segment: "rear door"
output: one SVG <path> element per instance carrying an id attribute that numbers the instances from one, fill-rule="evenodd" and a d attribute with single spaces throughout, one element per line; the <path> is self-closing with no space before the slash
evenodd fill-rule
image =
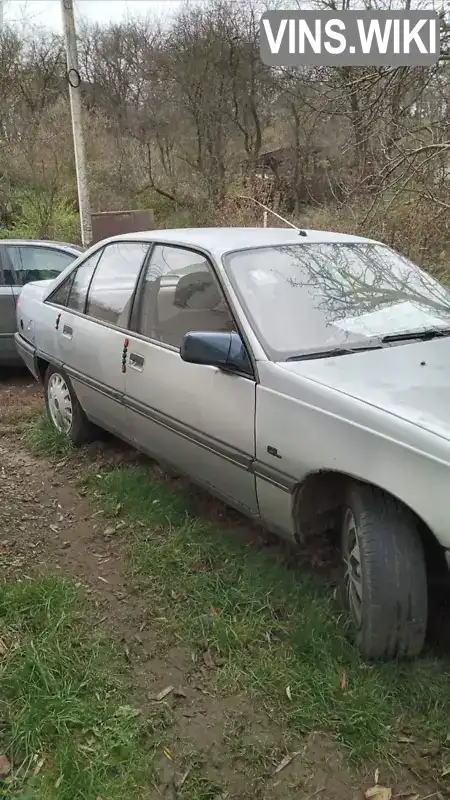
<path id="1" fill-rule="evenodd" d="M 149 248 L 149 243 L 127 241 L 110 243 L 89 257 L 64 281 L 50 300 L 56 305 L 61 304 L 64 308 L 55 308 L 55 323 L 57 334 L 59 358 L 70 377 L 80 403 L 91 420 L 119 435 L 127 438 L 126 412 L 122 402 L 125 376 L 123 369 L 123 360 L 128 332 L 129 318 L 136 285 L 141 268 Z"/>

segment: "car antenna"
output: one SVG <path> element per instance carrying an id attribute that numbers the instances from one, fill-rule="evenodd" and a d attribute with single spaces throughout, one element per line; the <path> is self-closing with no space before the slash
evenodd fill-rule
<path id="1" fill-rule="evenodd" d="M 299 235 L 303 236 L 307 236 L 307 232 L 304 230 L 299 228 L 291 222 L 280 215 L 259 201 L 252 197 L 243 195 L 236 196 L 240 199 L 250 200 L 255 203 L 262 208 L 267 212 L 272 214 L 279 219 L 284 222 L 289 226 L 293 228 L 298 231 Z"/>

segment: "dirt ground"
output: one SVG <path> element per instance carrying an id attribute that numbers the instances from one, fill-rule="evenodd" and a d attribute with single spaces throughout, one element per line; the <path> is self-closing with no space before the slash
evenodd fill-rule
<path id="1" fill-rule="evenodd" d="M 224 724 L 228 714 L 239 713 L 248 739 L 268 740 L 275 746 L 282 745 L 282 734 L 274 724 L 242 697 L 223 700 L 209 695 L 207 670 L 199 671 L 183 648 L 176 648 L 163 659 L 155 655 L 154 633 L 146 617 L 146 609 L 128 585 L 126 529 L 111 532 L 87 498 L 76 488 L 82 460 L 101 462 L 136 458 L 134 453 L 116 442 L 97 443 L 73 458 L 51 464 L 30 455 L 24 447 L 13 418 L 43 406 L 40 387 L 26 374 L 19 372 L 0 377 L 0 455 L 1 507 L 0 552 L 3 573 L 24 577 L 40 572 L 57 572 L 75 579 L 92 597 L 98 609 L 98 622 L 111 627 L 115 635 L 121 639 L 136 693 L 142 704 L 169 684 L 183 688 L 180 696 L 168 698 L 173 707 L 175 722 L 169 747 L 173 753 L 187 744 L 206 758 L 210 777 L 225 789 L 222 798 L 257 798 L 271 800 L 290 798 L 328 800 L 357 800 L 374 783 L 373 764 L 366 774 L 351 773 L 335 747 L 317 733 L 299 744 L 300 755 L 280 772 L 249 777 L 245 769 L 230 763 L 223 741 Z M 396 775 L 380 766 L 380 780 L 395 787 L 393 797 L 439 797 L 435 787 L 402 766 Z M 162 758 L 159 773 L 159 787 L 154 797 L 176 798 L 174 784 L 174 764 Z M 209 504 L 205 513 L 219 515 L 228 513 L 221 504 Z"/>

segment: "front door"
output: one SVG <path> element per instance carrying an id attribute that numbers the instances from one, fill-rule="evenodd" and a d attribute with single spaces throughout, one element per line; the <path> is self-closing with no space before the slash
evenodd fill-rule
<path id="1" fill-rule="evenodd" d="M 18 359 L 17 353 L 15 349 L 13 337 L 16 329 L 16 320 L 15 299 L 12 285 L 14 280 L 14 276 L 12 271 L 5 262 L 4 257 L 4 249 L 2 246 L 0 256 L 0 363 L 4 363 Z"/>
<path id="2" fill-rule="evenodd" d="M 186 363 L 180 358 L 179 347 L 184 334 L 190 331 L 229 331 L 237 329 L 211 264 L 204 256 L 194 251 L 174 246 L 156 245 L 141 280 L 135 306 L 133 325 L 136 335 L 130 335 L 125 387 L 125 401 L 133 413 L 133 437 L 136 445 L 160 461 L 169 463 L 237 507 L 253 514 L 258 512 L 254 477 L 249 469 L 254 457 L 255 382 L 253 376 L 232 375 L 213 367 Z"/>
<path id="3" fill-rule="evenodd" d="M 144 259 L 149 248 L 148 243 L 130 242 L 113 242 L 86 259 L 67 280 L 69 286 L 61 285 L 51 302 L 64 304 L 64 308 L 55 307 L 55 325 L 57 325 L 59 358 L 70 377 L 80 403 L 91 421 L 125 438 L 131 438 L 127 426 L 127 414 L 122 402 L 125 376 L 123 358 L 126 347 L 128 321 L 136 284 Z"/>

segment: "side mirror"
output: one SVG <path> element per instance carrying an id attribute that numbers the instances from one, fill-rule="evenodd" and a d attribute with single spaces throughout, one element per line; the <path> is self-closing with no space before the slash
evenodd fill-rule
<path id="1" fill-rule="evenodd" d="M 239 334 L 232 332 L 188 332 L 182 339 L 180 350 L 180 356 L 186 362 L 218 367 L 228 371 L 252 374 L 252 370 L 246 349 Z"/>

